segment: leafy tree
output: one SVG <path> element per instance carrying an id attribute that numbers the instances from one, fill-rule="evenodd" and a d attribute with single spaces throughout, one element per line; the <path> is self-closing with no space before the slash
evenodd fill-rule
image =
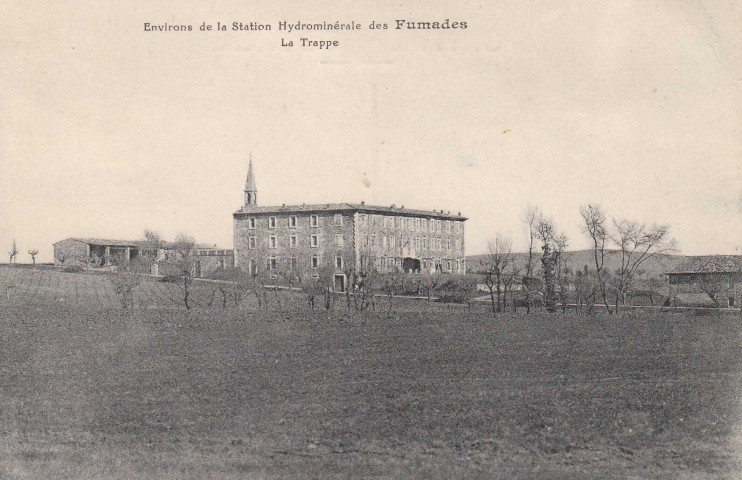
<path id="1" fill-rule="evenodd" d="M 17 255 L 19 252 L 16 241 L 17 240 L 13 239 L 11 245 L 9 252 L 8 251 L 9 257 L 9 263 L 16 263 L 16 259 Z"/>

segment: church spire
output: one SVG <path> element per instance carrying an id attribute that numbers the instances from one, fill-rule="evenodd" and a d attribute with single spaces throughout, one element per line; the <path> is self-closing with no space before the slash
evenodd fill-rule
<path id="1" fill-rule="evenodd" d="M 247 176 L 244 193 L 245 193 L 245 208 L 253 207 L 257 205 L 257 190 L 254 177 L 253 170 L 252 159 L 250 158 Z"/>

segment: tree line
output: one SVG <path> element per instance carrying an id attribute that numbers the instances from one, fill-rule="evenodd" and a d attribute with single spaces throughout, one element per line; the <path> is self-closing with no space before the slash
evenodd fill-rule
<path id="1" fill-rule="evenodd" d="M 649 293 L 650 302 L 654 304 L 654 295 L 664 283 L 656 277 L 646 277 L 643 267 L 647 261 L 658 255 L 674 253 L 677 243 L 670 237 L 670 227 L 663 225 L 642 223 L 634 220 L 609 218 L 598 204 L 585 204 L 579 210 L 583 234 L 590 240 L 591 264 L 576 268 L 568 264 L 566 250 L 569 244 L 566 235 L 558 229 L 553 220 L 545 216 L 539 207 L 527 206 L 522 218 L 527 234 L 527 249 L 524 262 L 516 262 L 511 239 L 501 233 L 488 243 L 488 252 L 475 268 L 489 292 L 492 313 L 498 313 L 507 308 L 512 310 L 522 306 L 529 313 L 536 302 L 548 312 L 565 311 L 569 300 L 573 301 L 578 309 L 591 313 L 599 301 L 609 314 L 618 313 L 621 304 L 625 305 L 629 294 L 640 286 Z M 611 270 L 605 266 L 608 255 L 618 257 L 619 267 Z"/>

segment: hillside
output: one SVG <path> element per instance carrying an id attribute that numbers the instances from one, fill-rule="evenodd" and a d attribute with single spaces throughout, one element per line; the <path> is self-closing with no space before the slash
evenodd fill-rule
<path id="1" fill-rule="evenodd" d="M 641 267 L 651 276 L 661 276 L 665 274 L 682 261 L 686 257 L 682 255 L 664 255 L 660 254 L 653 257 L 646 261 Z M 590 269 L 594 269 L 593 250 L 580 250 L 574 251 L 566 252 L 567 264 L 572 269 L 582 269 L 586 264 Z M 605 268 L 610 271 L 615 271 L 620 267 L 621 263 L 620 251 L 616 250 L 611 250 L 607 252 L 605 263 Z M 466 257 L 467 265 L 469 269 L 476 269 L 479 262 L 485 259 L 488 255 L 473 255 Z M 523 271 L 527 260 L 527 253 L 518 252 L 513 254 L 516 263 Z M 535 266 L 537 272 L 540 268 L 540 252 L 537 252 Z"/>

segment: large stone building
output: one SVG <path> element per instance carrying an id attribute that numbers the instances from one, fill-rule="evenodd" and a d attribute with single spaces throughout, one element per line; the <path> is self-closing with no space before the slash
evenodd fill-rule
<path id="1" fill-rule="evenodd" d="M 682 300 L 685 295 L 690 298 L 694 296 L 706 297 L 718 307 L 733 307 L 742 305 L 742 255 L 710 255 L 708 256 L 690 256 L 685 259 L 668 273 L 670 290 L 670 297 Z"/>
<path id="2" fill-rule="evenodd" d="M 368 265 L 382 273 L 392 271 L 465 273 L 465 217 L 441 211 L 412 210 L 393 205 L 388 207 L 366 205 L 365 203 L 348 203 L 259 206 L 257 202 L 257 190 L 251 161 L 244 193 L 244 206 L 234 213 L 234 265 L 254 274 L 264 270 L 305 272 L 316 278 L 320 271 L 333 270 L 335 290 L 345 290 L 347 272 Z"/>

